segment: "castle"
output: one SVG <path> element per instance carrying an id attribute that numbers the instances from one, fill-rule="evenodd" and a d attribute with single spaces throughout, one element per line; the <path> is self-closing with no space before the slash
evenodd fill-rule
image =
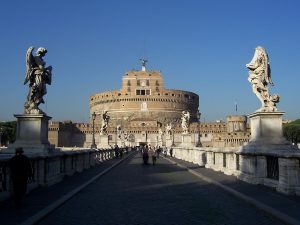
<path id="1" fill-rule="evenodd" d="M 90 123 L 86 124 L 80 123 L 72 123 L 71 121 L 59 122 L 51 122 L 49 125 L 49 142 L 59 147 L 87 147 L 91 146 L 93 137 L 93 125 L 95 142 L 98 147 L 108 147 L 117 144 L 123 146 L 133 146 L 147 144 L 158 146 L 166 145 L 167 138 L 172 141 L 171 145 L 176 146 L 180 144 L 182 131 L 180 124 L 182 112 L 187 110 L 190 114 L 189 127 L 189 131 L 191 135 L 191 141 L 194 146 L 215 147 L 227 147 L 239 146 L 249 141 L 250 134 L 247 127 L 247 121 L 245 116 L 231 116 L 227 117 L 227 123 L 222 122 L 208 123 L 200 123 L 199 118 L 199 96 L 192 92 L 180 90 L 166 89 L 164 86 L 164 80 L 162 74 L 158 71 L 150 71 L 146 69 L 146 60 L 142 60 L 142 70 L 130 70 L 123 76 L 121 89 L 97 93 L 90 97 L 90 112 L 91 116 Z M 104 127 L 103 116 L 107 118 L 104 134 L 103 131 Z"/>

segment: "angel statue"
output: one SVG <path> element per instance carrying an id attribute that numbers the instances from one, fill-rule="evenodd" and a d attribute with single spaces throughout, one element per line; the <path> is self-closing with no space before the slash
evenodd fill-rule
<path id="1" fill-rule="evenodd" d="M 110 117 L 107 115 L 108 111 L 103 111 L 102 118 L 101 127 L 100 134 L 103 135 L 107 134 L 107 132 L 108 122 Z"/>
<path id="2" fill-rule="evenodd" d="M 168 123 L 165 127 L 165 132 L 168 138 L 169 137 L 170 137 L 172 130 L 172 123 Z"/>
<path id="3" fill-rule="evenodd" d="M 280 97 L 277 93 L 271 96 L 269 94 L 268 85 L 274 85 L 271 79 L 271 73 L 269 59 L 267 54 L 264 48 L 259 46 L 255 48 L 255 53 L 253 58 L 249 64 L 246 64 L 246 66 L 249 70 L 249 75 L 248 80 L 252 85 L 252 89 L 253 91 L 261 102 L 262 106 L 256 111 L 263 112 L 272 112 L 277 111 L 276 105 L 279 101 Z"/>
<path id="4" fill-rule="evenodd" d="M 52 73 L 52 66 L 45 67 L 46 63 L 43 59 L 47 52 L 47 50 L 41 47 L 36 50 L 36 56 L 31 55 L 35 47 L 31 47 L 27 50 L 26 59 L 26 75 L 24 85 L 29 82 L 29 91 L 27 96 L 27 100 L 24 105 L 25 114 L 46 114 L 42 110 L 38 108 L 39 104 L 44 102 L 43 96 L 47 93 L 46 84 L 51 85 Z"/>
<path id="5" fill-rule="evenodd" d="M 157 137 L 159 142 L 161 142 L 163 138 L 163 132 L 161 128 L 159 128 L 158 131 L 158 136 Z"/>
<path id="6" fill-rule="evenodd" d="M 183 134 L 188 134 L 189 130 L 188 132 L 189 127 L 190 113 L 187 111 L 182 111 L 181 121 L 182 131 L 183 129 Z"/>
<path id="7" fill-rule="evenodd" d="M 122 139 L 122 135 L 123 131 L 122 130 L 121 125 L 117 125 L 117 135 L 118 139 Z"/>

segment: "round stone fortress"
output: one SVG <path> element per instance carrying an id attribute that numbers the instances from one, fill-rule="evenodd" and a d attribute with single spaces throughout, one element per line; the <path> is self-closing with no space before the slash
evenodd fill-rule
<path id="1" fill-rule="evenodd" d="M 197 121 L 197 116 L 199 104 L 199 96 L 194 93 L 186 91 L 169 89 L 164 89 L 164 81 L 162 75 L 159 71 L 147 71 L 143 65 L 142 70 L 133 70 L 126 73 L 123 77 L 122 84 L 122 88 L 119 90 L 108 91 L 96 94 L 90 97 L 90 114 L 96 113 L 95 125 L 101 123 L 101 116 L 106 110 L 109 117 L 109 127 L 114 127 L 118 125 L 124 124 L 124 121 L 128 122 L 139 121 L 142 125 L 148 121 L 156 121 L 162 124 L 173 122 L 180 122 L 182 111 L 186 110 L 190 112 L 190 122 Z"/>

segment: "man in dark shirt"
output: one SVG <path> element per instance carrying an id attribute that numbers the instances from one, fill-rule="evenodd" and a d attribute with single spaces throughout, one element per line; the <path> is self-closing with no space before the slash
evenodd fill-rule
<path id="1" fill-rule="evenodd" d="M 23 149 L 21 148 L 16 148 L 15 156 L 12 157 L 9 162 L 10 172 L 11 177 L 12 181 L 12 188 L 13 198 L 17 206 L 20 206 L 22 198 L 25 196 L 27 190 L 27 186 L 28 178 L 32 176 L 32 170 L 29 158 L 27 156 L 23 155 Z"/>

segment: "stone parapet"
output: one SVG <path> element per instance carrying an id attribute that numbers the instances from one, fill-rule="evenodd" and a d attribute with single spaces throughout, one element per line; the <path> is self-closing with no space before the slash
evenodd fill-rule
<path id="1" fill-rule="evenodd" d="M 26 155 L 30 158 L 33 172 L 33 177 L 28 180 L 28 191 L 32 190 L 41 186 L 49 186 L 62 181 L 65 176 L 70 176 L 77 172 L 81 172 L 92 167 L 101 162 L 114 158 L 114 151 L 111 149 L 100 149 L 94 150 L 90 149 L 76 148 L 61 148 L 56 150 L 56 154 L 47 155 L 29 154 Z M 9 160 L 12 156 L 11 154 L 5 154 L 0 152 L 0 200 L 7 199 L 10 195 L 11 188 L 10 175 L 8 164 Z"/>
<path id="2" fill-rule="evenodd" d="M 263 152 L 245 152 L 241 151 L 243 147 L 229 148 L 211 148 L 195 147 L 191 148 L 185 147 L 174 147 L 174 157 L 212 169 L 216 171 L 220 171 L 228 175 L 234 175 L 239 179 L 252 184 L 260 184 L 274 188 L 279 192 L 290 195 L 296 195 L 300 196 L 300 150 L 288 151 L 272 151 L 273 153 L 264 154 Z"/>

